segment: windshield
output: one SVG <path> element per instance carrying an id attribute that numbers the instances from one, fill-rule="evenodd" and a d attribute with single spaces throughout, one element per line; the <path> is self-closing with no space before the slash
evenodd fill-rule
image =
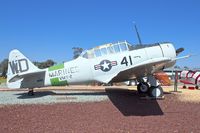
<path id="1" fill-rule="evenodd" d="M 118 53 L 130 50 L 130 47 L 132 47 L 128 42 L 124 41 L 125 42 L 111 43 L 102 45 L 91 49 L 84 52 L 83 53 L 81 56 L 88 59 L 90 58 L 99 57 L 110 54 Z"/>

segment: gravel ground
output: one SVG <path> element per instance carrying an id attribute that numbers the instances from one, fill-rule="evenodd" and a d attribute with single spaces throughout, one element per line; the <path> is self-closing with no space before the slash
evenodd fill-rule
<path id="1" fill-rule="evenodd" d="M 185 94 L 184 92 L 180 93 L 165 93 L 165 100 L 141 100 L 135 91 L 108 89 L 103 92 L 81 92 L 86 94 L 82 94 L 85 98 L 97 97 L 102 96 L 106 98 L 101 101 L 85 102 L 69 102 L 43 105 L 39 104 L 25 105 L 21 105 L 3 106 L 0 110 L 0 133 L 26 133 L 28 132 L 33 133 L 37 132 L 41 133 L 48 132 L 48 133 L 63 132 L 79 133 L 86 132 L 106 132 L 116 133 L 141 132 L 165 132 L 196 133 L 200 132 L 200 104 L 196 102 L 181 101 L 179 97 L 181 94 Z M 75 97 L 80 94 L 76 92 L 72 92 L 71 97 Z M 50 93 L 50 95 L 54 96 Z"/>
<path id="2" fill-rule="evenodd" d="M 135 132 L 148 133 L 157 132 L 166 133 L 170 132 L 179 133 L 200 133 L 200 90 L 179 89 L 180 93 L 171 93 L 174 87 L 165 87 L 165 100 L 141 100 L 138 96 L 135 87 L 128 88 L 132 90 L 105 89 L 104 87 L 96 87 L 94 91 L 89 91 L 95 87 L 89 86 L 88 87 L 82 86 L 62 87 L 60 91 L 53 87 L 49 88 L 39 89 L 33 97 L 27 96 L 27 91 L 21 90 L 23 91 L 1 91 L 8 89 L 4 83 L 0 85 L 0 133 L 36 133 L 34 132 L 42 133 L 46 132 L 51 133 L 59 132 L 80 133 L 84 132 L 91 133 L 95 132 L 116 133 L 124 133 Z M 88 91 L 80 91 L 84 88 Z M 64 90 L 62 89 L 72 89 L 70 90 Z"/>
<path id="3" fill-rule="evenodd" d="M 180 89 L 180 93 L 177 93 L 178 99 L 183 102 L 195 103 L 200 104 L 200 90 L 195 90 L 197 89 L 193 90 L 185 89 Z"/>

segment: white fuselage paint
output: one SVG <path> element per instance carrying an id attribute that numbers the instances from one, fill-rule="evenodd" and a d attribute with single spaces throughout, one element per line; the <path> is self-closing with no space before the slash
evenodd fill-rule
<path id="1" fill-rule="evenodd" d="M 64 63 L 64 68 L 59 70 L 64 71 L 63 69 L 70 70 L 68 71 L 70 72 L 65 72 L 67 74 L 61 74 L 54 77 L 57 77 L 61 79 L 63 78 L 67 80 L 68 84 L 84 84 L 88 83 L 92 81 L 96 81 L 100 82 L 107 83 L 120 72 L 123 71 L 134 68 L 141 64 L 145 63 L 146 65 L 151 64 L 155 62 L 155 59 L 163 59 L 167 58 L 172 59 L 176 58 L 176 54 L 175 49 L 171 43 L 166 43 L 155 46 L 149 47 L 134 50 L 130 51 L 126 51 L 118 53 L 106 55 L 94 58 L 88 59 L 81 56 L 74 60 Z M 49 72 L 47 68 L 46 70 L 45 79 L 45 86 L 49 86 L 52 85 L 51 80 L 52 76 L 51 72 Z M 161 67 L 170 67 L 175 64 L 175 61 L 170 62 L 169 60 L 169 62 L 164 64 L 166 65 Z M 151 69 L 147 69 L 148 71 L 146 73 L 151 73 Z M 134 75 L 135 72 L 133 71 L 130 75 Z M 143 71 L 142 71 L 138 73 L 144 73 Z M 106 60 L 110 61 L 111 62 L 106 62 Z"/>
<path id="2" fill-rule="evenodd" d="M 27 58 L 18 50 L 12 50 L 9 55 L 9 60 L 7 78 L 7 84 L 9 88 L 33 88 L 47 86 L 56 86 L 76 84 L 86 84 L 95 81 L 103 83 L 108 83 L 111 81 L 122 81 L 131 79 L 134 77 L 136 78 L 144 76 L 174 65 L 176 56 L 176 51 L 174 47 L 171 43 L 162 43 L 160 44 L 143 48 L 124 50 L 124 52 L 120 46 L 121 52 L 107 54 L 97 57 L 90 55 L 90 57 L 84 56 L 84 54 L 80 56 L 76 59 L 65 63 L 60 65 L 55 66 L 45 69 L 39 69 Z M 110 46 L 109 44 L 105 46 Z"/>

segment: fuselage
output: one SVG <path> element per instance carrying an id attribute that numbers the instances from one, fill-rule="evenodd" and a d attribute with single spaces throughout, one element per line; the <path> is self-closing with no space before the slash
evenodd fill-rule
<path id="1" fill-rule="evenodd" d="M 174 47 L 171 43 L 162 43 L 142 48 L 128 48 L 127 45 L 125 49 L 123 45 L 110 46 L 112 45 L 107 45 L 104 47 L 93 49 L 86 52 L 74 60 L 45 69 L 45 73 L 44 86 L 57 86 L 61 85 L 80 84 L 86 84 L 95 81 L 99 82 L 106 83 L 110 82 L 113 78 L 123 81 L 132 77 L 143 76 L 146 74 L 151 74 L 156 71 L 169 67 L 173 66 L 175 63 L 174 59 L 176 58 L 176 51 Z M 110 47 L 112 47 L 114 51 L 110 51 Z M 167 58 L 170 60 L 166 63 Z M 152 70 L 156 67 L 155 71 Z"/>
<path id="2" fill-rule="evenodd" d="M 7 84 L 9 88 L 32 88 L 48 86 L 59 86 L 75 84 L 87 84 L 93 82 L 97 82 L 104 83 L 125 81 L 131 79 L 139 78 L 153 73 L 174 65 L 176 58 L 176 51 L 174 47 L 171 43 L 160 43 L 149 45 L 139 45 L 133 46 L 126 42 L 111 43 L 99 46 L 86 51 L 81 54 L 77 59 L 45 69 L 39 69 L 26 57 L 18 50 L 12 50 L 9 55 L 8 71 L 7 76 Z"/>

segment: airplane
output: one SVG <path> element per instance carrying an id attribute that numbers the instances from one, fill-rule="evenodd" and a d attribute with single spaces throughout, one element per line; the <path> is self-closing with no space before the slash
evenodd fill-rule
<path id="1" fill-rule="evenodd" d="M 186 84 L 191 85 L 195 85 L 195 88 L 198 89 L 200 85 L 200 72 L 198 71 L 187 70 L 183 70 L 180 74 L 180 82 L 184 84 L 183 87 L 184 88 L 186 88 Z"/>
<path id="2" fill-rule="evenodd" d="M 32 62 L 19 51 L 15 49 L 9 53 L 9 57 L 7 77 L 7 86 L 10 88 L 28 88 L 28 95 L 34 95 L 34 88 L 38 88 L 46 86 L 60 86 L 91 83 L 91 82 L 110 83 L 125 81 L 133 79 L 137 79 L 138 83 L 137 88 L 139 94 L 144 94 L 151 97 L 160 97 L 164 96 L 162 87 L 158 84 L 156 79 L 153 74 L 156 72 L 161 71 L 165 68 L 171 67 L 175 64 L 177 59 L 183 58 L 187 58 L 188 56 L 181 57 L 177 57 L 178 54 L 184 50 L 176 50 L 173 45 L 174 44 L 168 42 L 151 44 L 147 45 L 132 45 L 126 41 L 123 41 L 115 43 L 110 43 L 95 47 L 85 51 L 77 58 L 73 60 L 44 69 L 40 69 L 35 66 Z M 148 77 L 146 81 L 144 81 L 144 77 Z"/>

